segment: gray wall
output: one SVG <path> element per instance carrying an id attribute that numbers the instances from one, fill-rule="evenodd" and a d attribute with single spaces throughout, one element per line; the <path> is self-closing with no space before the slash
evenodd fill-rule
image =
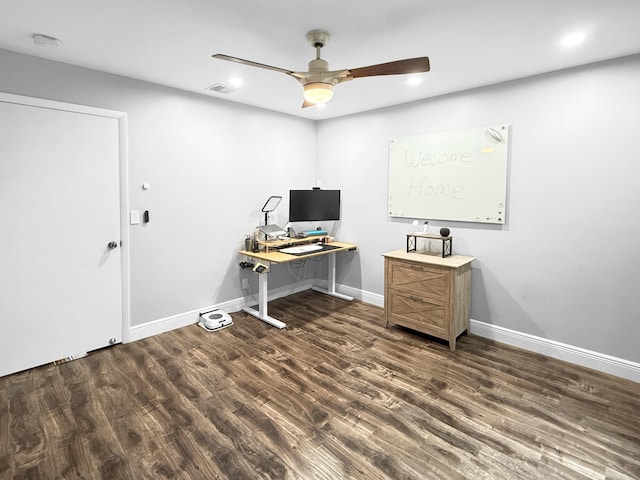
<path id="1" fill-rule="evenodd" d="M 343 189 L 343 214 L 340 237 L 359 243 L 360 268 L 340 265 L 340 282 L 375 294 L 383 294 L 383 252 L 404 247 L 405 234 L 415 230 L 410 221 L 391 219 L 386 214 L 388 140 L 396 137 L 503 123 L 512 124 L 507 223 L 503 226 L 432 221 L 434 225 L 449 225 L 454 237 L 454 253 L 475 256 L 472 278 L 472 319 L 636 362 L 640 361 L 640 316 L 636 302 L 640 291 L 640 204 L 638 138 L 640 127 L 640 55 L 614 61 L 445 96 L 426 101 L 320 122 L 318 130 L 318 177 Z"/>
<path id="2" fill-rule="evenodd" d="M 316 182 L 316 127 L 314 122 L 99 72 L 0 50 L 0 91 L 127 112 L 128 116 L 130 209 L 150 210 L 151 222 L 145 226 L 132 226 L 130 230 L 131 325 L 138 325 L 242 297 L 238 252 L 246 235 L 264 218 L 260 210 L 270 194 L 286 196 L 291 185 L 308 188 Z M 277 287 L 294 281 L 286 269 L 278 269 L 270 279 L 270 286 Z M 272 219 L 283 225 L 289 220 L 287 203 L 283 202 Z M 256 275 L 247 275 L 257 293 Z M 150 183 L 150 191 L 142 192 L 141 184 Z M 316 274 L 312 264 L 307 273 L 312 277 Z"/>
<path id="3" fill-rule="evenodd" d="M 383 252 L 404 247 L 405 234 L 415 229 L 408 222 L 388 218 L 386 212 L 388 140 L 394 137 L 501 123 L 512 123 L 507 223 L 503 226 L 447 223 L 454 236 L 454 252 L 478 257 L 473 269 L 472 319 L 633 361 L 640 362 L 640 324 L 636 307 L 640 261 L 637 178 L 640 172 L 636 141 L 640 126 L 640 56 L 632 57 L 381 110 L 316 123 L 146 83 L 0 50 L 0 91 L 125 111 L 129 117 L 130 208 L 151 211 L 151 224 L 131 228 L 131 275 L 132 325 L 136 325 L 241 297 L 236 252 L 244 238 L 262 218 L 259 209 L 270 194 L 286 195 L 289 188 L 307 188 L 320 179 L 325 187 L 343 189 L 343 221 L 336 227 L 339 239 L 359 243 L 359 251 L 347 262 L 338 262 L 338 282 L 378 295 L 383 295 Z M 269 287 L 277 287 L 294 281 L 285 268 L 275 270 Z M 281 204 L 274 220 L 283 225 L 287 220 L 287 204 Z M 141 192 L 143 181 L 151 184 L 150 192 Z"/>

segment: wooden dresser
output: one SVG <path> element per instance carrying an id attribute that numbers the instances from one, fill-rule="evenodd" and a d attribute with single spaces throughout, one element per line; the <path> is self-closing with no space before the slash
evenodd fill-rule
<path id="1" fill-rule="evenodd" d="M 470 288 L 471 284 L 471 262 L 476 258 L 466 256 L 454 255 L 443 258 L 434 254 L 410 252 L 403 250 L 397 250 L 384 254 L 385 262 L 385 287 L 384 302 L 386 326 L 394 324 L 404 326 L 448 341 L 451 351 L 455 350 L 456 337 L 469 329 Z"/>

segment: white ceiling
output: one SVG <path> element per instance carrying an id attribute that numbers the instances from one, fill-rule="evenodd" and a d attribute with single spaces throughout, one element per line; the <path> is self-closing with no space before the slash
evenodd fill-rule
<path id="1" fill-rule="evenodd" d="M 312 119 L 324 119 L 402 103 L 640 52 L 640 0 L 231 0 L 0 0 L 0 48 L 99 70 Z M 305 70 L 316 52 L 306 41 L 306 32 L 315 29 L 327 29 L 333 37 L 321 53 L 332 69 L 353 68 L 419 56 L 429 56 L 432 72 L 420 74 L 421 84 L 409 86 L 406 75 L 356 79 L 336 86 L 334 99 L 323 110 L 316 107 L 302 109 L 302 88 L 295 80 L 281 73 L 210 58 L 217 52 L 291 70 Z M 229 85 L 232 77 L 243 78 L 243 86 L 229 95 L 204 90 L 215 82 Z M 34 45 L 32 35 L 37 33 L 53 36 L 63 41 L 58 49 Z M 565 35 L 578 32 L 585 34 L 584 43 L 571 48 L 561 45 Z"/>

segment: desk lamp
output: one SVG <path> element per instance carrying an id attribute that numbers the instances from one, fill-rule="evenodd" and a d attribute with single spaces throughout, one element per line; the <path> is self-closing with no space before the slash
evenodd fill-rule
<path id="1" fill-rule="evenodd" d="M 268 214 L 276 209 L 282 199 L 282 196 L 270 196 L 262 208 L 262 210 L 265 214 L 265 220 L 264 224 L 267 225 L 269 224 L 268 219 Z"/>

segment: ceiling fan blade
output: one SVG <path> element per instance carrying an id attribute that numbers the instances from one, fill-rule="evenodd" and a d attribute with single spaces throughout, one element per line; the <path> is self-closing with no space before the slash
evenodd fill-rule
<path id="1" fill-rule="evenodd" d="M 418 57 L 416 58 L 401 60 L 375 65 L 360 68 L 350 69 L 351 75 L 354 78 L 373 76 L 391 75 L 417 73 L 422 72 L 426 72 L 430 70 L 430 66 L 428 57 Z"/>
<path id="2" fill-rule="evenodd" d="M 311 102 L 310 102 L 305 99 L 303 102 L 302 107 L 303 108 L 305 108 L 315 106 L 315 104 Z"/>
<path id="3" fill-rule="evenodd" d="M 295 73 L 290 70 L 280 68 L 252 61 L 230 56 L 223 54 L 215 54 L 211 57 L 219 59 L 233 62 L 245 65 L 271 70 L 287 74 Z"/>

